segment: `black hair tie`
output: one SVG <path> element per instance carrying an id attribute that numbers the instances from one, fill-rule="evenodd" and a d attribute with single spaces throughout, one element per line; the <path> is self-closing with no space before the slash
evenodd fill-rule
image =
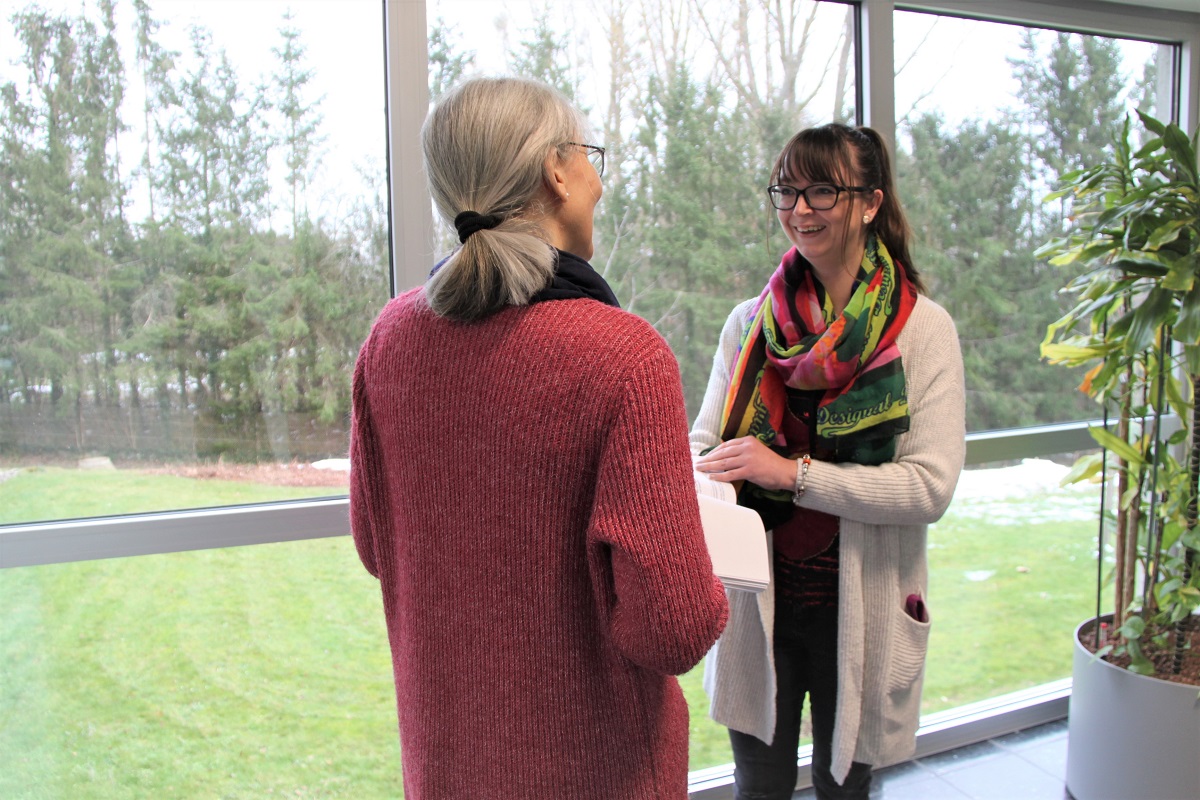
<path id="1" fill-rule="evenodd" d="M 465 243 L 470 236 L 477 231 L 496 228 L 504 219 L 500 215 L 492 214 L 485 215 L 469 210 L 459 213 L 453 221 L 461 243 Z"/>

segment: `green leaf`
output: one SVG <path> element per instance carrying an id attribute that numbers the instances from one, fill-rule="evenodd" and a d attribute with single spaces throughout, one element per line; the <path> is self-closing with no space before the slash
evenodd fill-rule
<path id="1" fill-rule="evenodd" d="M 1139 110 L 1135 110 L 1140 120 L 1144 127 L 1161 137 L 1165 133 L 1166 125 L 1155 118 Z"/>
<path id="2" fill-rule="evenodd" d="M 1187 343 L 1195 343 L 1200 342 L 1200 284 L 1193 282 L 1181 299 L 1181 305 L 1175 324 L 1173 333 L 1175 340 Z"/>
<path id="3" fill-rule="evenodd" d="M 1125 621 L 1118 630 L 1119 635 L 1128 640 L 1132 643 L 1139 639 L 1145 631 L 1145 621 L 1140 617 L 1135 615 L 1131 615 L 1126 617 Z"/>
<path id="4" fill-rule="evenodd" d="M 1110 324 L 1108 334 L 1108 339 L 1119 341 L 1125 338 L 1133 322 L 1133 314 L 1129 313 L 1122 316 Z"/>
<path id="5" fill-rule="evenodd" d="M 1148 258 L 1126 257 L 1113 262 L 1112 267 L 1121 271 L 1144 277 L 1162 277 L 1168 274 L 1169 270 L 1160 261 Z"/>
<path id="6" fill-rule="evenodd" d="M 1187 344 L 1184 347 L 1186 368 L 1189 375 L 1200 375 L 1200 344 Z"/>
<path id="7" fill-rule="evenodd" d="M 1158 250 L 1164 245 L 1177 240 L 1182 229 L 1186 228 L 1190 224 L 1188 220 L 1170 220 L 1165 223 L 1155 228 L 1147 240 L 1146 247 L 1149 249 Z"/>
<path id="8" fill-rule="evenodd" d="M 1102 453 L 1091 453 L 1077 459 L 1068 473 L 1060 481 L 1059 485 L 1063 487 L 1092 478 L 1100 473 L 1104 460 Z"/>
<path id="9" fill-rule="evenodd" d="M 1065 344 L 1051 343 L 1044 343 L 1041 347 L 1041 356 L 1055 363 L 1062 362 L 1077 363 L 1103 357 L 1104 351 L 1096 347 L 1089 347 Z"/>
<path id="10" fill-rule="evenodd" d="M 1056 190 L 1051 192 L 1042 198 L 1042 203 L 1048 203 L 1060 199 L 1065 196 L 1075 194 L 1075 190 L 1074 186 L 1069 186 L 1069 187 Z"/>
<path id="11" fill-rule="evenodd" d="M 1093 439 L 1103 447 L 1113 452 L 1126 462 L 1132 464 L 1140 465 L 1144 463 L 1141 453 L 1126 441 L 1101 427 L 1089 427 L 1089 432 Z"/>
<path id="12" fill-rule="evenodd" d="M 1134 154 L 1134 158 L 1140 160 L 1145 158 L 1159 149 L 1163 146 L 1162 137 L 1152 137 L 1146 141 L 1144 145 Z"/>
<path id="13" fill-rule="evenodd" d="M 1150 291 L 1143 301 L 1132 311 L 1129 332 L 1126 338 L 1124 350 L 1127 355 L 1133 355 L 1150 347 L 1154 344 L 1159 330 L 1164 323 L 1172 307 L 1172 293 L 1157 287 Z"/>
<path id="14" fill-rule="evenodd" d="M 1052 266 L 1059 267 L 1074 263 L 1080 256 L 1080 249 L 1072 249 L 1050 259 L 1049 262 Z M 1034 252 L 1037 257 L 1042 251 Z"/>
<path id="15" fill-rule="evenodd" d="M 1173 166 L 1182 171 L 1192 180 L 1196 180 L 1196 153 L 1188 137 L 1178 125 L 1170 124 L 1163 134 L 1164 143 L 1173 158 Z"/>
<path id="16" fill-rule="evenodd" d="M 1160 604 L 1164 602 L 1168 594 L 1178 589 L 1183 586 L 1182 580 L 1176 577 L 1168 580 L 1158 585 L 1155 589 L 1155 593 L 1159 600 Z"/>

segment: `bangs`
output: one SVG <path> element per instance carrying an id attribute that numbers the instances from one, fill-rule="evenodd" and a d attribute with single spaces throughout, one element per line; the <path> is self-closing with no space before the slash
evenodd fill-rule
<path id="1" fill-rule="evenodd" d="M 853 181 L 852 156 L 845 140 L 825 128 L 807 129 L 796 135 L 781 154 L 773 174 L 772 183 L 785 181 L 796 182 L 800 177 L 814 183 L 831 183 L 837 185 L 850 185 Z"/>

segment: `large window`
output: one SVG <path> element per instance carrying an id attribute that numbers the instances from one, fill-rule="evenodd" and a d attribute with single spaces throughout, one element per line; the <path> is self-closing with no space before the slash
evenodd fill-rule
<path id="1" fill-rule="evenodd" d="M 781 145 L 799 126 L 856 119 L 856 13 L 851 4 L 794 0 L 782 4 L 707 2 L 583 4 L 508 3 L 480 14 L 481 4 L 468 0 L 432 0 L 428 5 L 430 45 L 430 92 L 434 96 L 464 74 L 507 72 L 535 77 L 558 87 L 588 112 L 597 140 L 609 148 L 602 200 L 597 217 L 595 265 L 613 286 L 623 307 L 653 322 L 679 358 L 690 413 L 698 411 L 723 318 L 736 303 L 758 293 L 786 246 L 765 192 L 768 171 Z"/>
<path id="2" fill-rule="evenodd" d="M 1067 274 L 1032 256 L 1037 247 L 1060 234 L 1071 210 L 1068 202 L 1043 203 L 1061 175 L 1094 162 L 1118 134 L 1127 115 L 1136 122 L 1135 110 L 1169 117 L 1173 70 L 1179 48 L 1155 43 L 916 13 L 895 13 L 896 118 L 900 188 L 917 235 L 914 258 L 931 281 L 931 295 L 948 309 L 958 325 L 967 373 L 969 430 L 1008 428 L 1092 418 L 1100 413 L 1093 402 L 1075 389 L 1083 375 L 1041 362 L 1038 348 L 1047 327 L 1072 304 L 1058 293 Z"/>
<path id="3" fill-rule="evenodd" d="M 0 648 L 4 673 L 0 685 L 0 797 L 39 800 L 140 800 L 151 798 L 344 798 L 348 800 L 378 800 L 401 797 L 400 759 L 390 658 L 377 582 L 363 571 L 346 536 L 318 540 L 0 570 Z"/>
<path id="4" fill-rule="evenodd" d="M 350 363 L 376 310 L 387 297 L 386 130 L 381 7 L 372 0 L 291 5 L 281 0 L 232 6 L 222 3 L 12 3 L 0 33 L 0 145 L 3 149 L 0 228 L 0 475 L 0 523 L 175 509 L 344 493 Z M 63 498 L 88 497 L 92 502 L 63 504 Z"/>
<path id="5" fill-rule="evenodd" d="M 1033 255 L 1040 245 L 1060 235 L 1072 210 L 1068 202 L 1042 202 L 1062 175 L 1092 163 L 1112 142 L 1135 109 L 1168 119 L 1177 113 L 1179 43 L 1090 33 L 1098 20 L 1055 19 L 1056 28 L 899 11 L 893 15 L 896 159 L 900 191 L 915 231 L 914 259 L 929 279 L 930 294 L 952 314 L 960 334 L 966 371 L 968 430 L 1011 429 L 1096 418 L 1102 410 L 1076 389 L 1083 375 L 1041 362 L 1038 349 L 1047 328 L 1074 300 L 1057 292 L 1069 275 Z M 1096 574 L 1112 567 L 1097 564 L 1097 485 L 1059 487 L 1075 454 L 1046 451 L 1048 458 L 972 464 L 963 475 L 951 509 L 930 531 L 930 604 L 943 610 L 932 630 L 923 711 L 936 712 L 1069 677 L 1072 629 L 1096 609 Z M 1101 602 L 1107 611 L 1112 601 L 1107 592 Z"/>

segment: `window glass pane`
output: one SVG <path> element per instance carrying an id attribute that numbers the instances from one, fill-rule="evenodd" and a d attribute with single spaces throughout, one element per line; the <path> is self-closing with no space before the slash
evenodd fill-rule
<path id="1" fill-rule="evenodd" d="M 915 13 L 895 14 L 897 139 L 899 187 L 916 234 L 913 258 L 929 280 L 932 296 L 954 316 L 962 342 L 968 389 L 968 427 L 972 430 L 1006 428 L 1097 417 L 1099 408 L 1076 390 L 1082 374 L 1039 362 L 1039 347 L 1047 326 L 1068 307 L 1068 298 L 1057 293 L 1070 274 L 1033 257 L 1035 248 L 1061 234 L 1069 205 L 1042 202 L 1061 174 L 1092 162 L 1111 142 L 1125 115 L 1137 108 L 1156 114 L 1165 113 L 1155 105 L 1159 79 L 1170 75 L 1172 48 L 1148 42 L 1083 35 Z"/>
<path id="2" fill-rule="evenodd" d="M 25 568 L 0 570 L 0 649 L 4 664 L 0 690 L 0 798 L 263 798 L 274 797 L 378 799 L 403 796 L 391 664 L 377 582 L 362 570 L 348 536 L 312 541 Z"/>
<path id="3" fill-rule="evenodd" d="M 855 119 L 854 12 L 850 5 L 809 0 L 747 4 L 748 16 L 739 17 L 737 3 L 667 4 L 643 0 L 617 4 L 514 2 L 499 5 L 473 0 L 429 0 L 431 88 L 434 97 L 465 75 L 515 73 L 537 78 L 559 87 L 589 113 L 595 143 L 608 147 L 603 198 L 597 212 L 593 264 L 613 286 L 623 307 L 653 322 L 679 357 L 690 414 L 699 409 L 721 325 L 735 303 L 758 294 L 787 245 L 766 196 L 767 175 L 778 151 L 790 135 L 804 125 Z M 440 246 L 449 249 L 458 242 L 444 230 Z"/>
<path id="4" fill-rule="evenodd" d="M 0 477 L 0 509 L 5 523 L 344 493 L 350 369 L 358 346 L 388 291 L 382 14 L 378 0 L 299 4 L 270 0 L 247 3 L 176 2 L 152 4 L 53 1 L 10 5 L 0 29 L 0 174 Z M 213 478 L 240 484 L 228 493 L 214 489 Z"/>
<path id="5" fill-rule="evenodd" d="M 540 79 L 559 88 L 589 114 L 593 143 L 607 147 L 603 198 L 597 210 L 593 264 L 613 287 L 623 307 L 649 320 L 663 334 L 679 359 L 690 416 L 694 417 L 703 396 L 720 330 L 732 306 L 758 293 L 788 246 L 766 197 L 767 175 L 780 148 L 795 131 L 807 125 L 856 119 L 853 6 L 809 0 L 742 4 L 714 2 L 664 4 L 648 0 L 609 4 L 528 0 L 498 4 L 476 0 L 429 0 L 430 89 L 435 98 L 466 75 L 519 74 Z M 700 666 L 682 679 L 692 710 L 692 769 L 730 762 L 726 730 L 708 719 Z M 439 243 L 444 252 L 457 245 L 457 239 L 444 229 Z"/>
<path id="6" fill-rule="evenodd" d="M 933 620 L 923 697 L 924 714 L 983 700 L 1071 676 L 1072 630 L 1095 612 L 1099 484 L 1089 483 L 1060 487 L 1072 458 L 1026 459 L 1018 463 L 982 465 L 964 471 L 947 514 L 929 529 L 930 606 Z M 1106 548 L 1106 570 L 1111 569 L 1111 548 Z M 1111 592 L 1103 607 L 1111 608 Z"/>

